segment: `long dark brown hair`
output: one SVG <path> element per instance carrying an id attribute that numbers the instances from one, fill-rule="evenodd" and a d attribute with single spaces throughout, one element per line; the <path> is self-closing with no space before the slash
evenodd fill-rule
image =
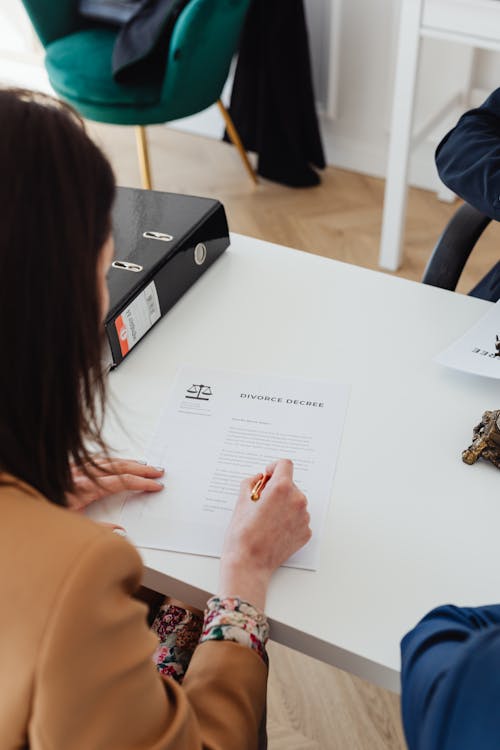
<path id="1" fill-rule="evenodd" d="M 100 252 L 110 232 L 110 215 L 115 189 L 114 175 L 108 161 L 86 133 L 77 113 L 53 99 L 23 90 L 0 90 L 0 205 L 3 216 L 0 227 L 0 468 L 29 483 L 55 503 L 65 505 L 65 494 L 72 489 L 71 462 L 82 465 L 91 460 L 88 447 L 91 442 L 104 449 L 99 432 L 105 393 L 101 364 L 102 348 L 102 325 L 97 273 Z"/>

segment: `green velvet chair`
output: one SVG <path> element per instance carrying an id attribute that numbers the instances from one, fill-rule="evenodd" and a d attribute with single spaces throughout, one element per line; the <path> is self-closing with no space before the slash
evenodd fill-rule
<path id="1" fill-rule="evenodd" d="M 135 126 L 143 187 L 152 188 L 145 126 L 180 119 L 194 114 L 217 102 L 230 137 L 255 183 L 257 179 L 230 117 L 220 98 L 237 45 L 250 0 L 191 0 L 176 20 L 169 46 L 166 73 L 163 82 L 126 85 L 114 82 L 111 71 L 112 52 L 117 30 L 89 22 L 78 14 L 76 0 L 22 0 L 46 52 L 45 63 L 51 84 L 59 96 L 71 104 L 84 117 L 94 121 Z"/>

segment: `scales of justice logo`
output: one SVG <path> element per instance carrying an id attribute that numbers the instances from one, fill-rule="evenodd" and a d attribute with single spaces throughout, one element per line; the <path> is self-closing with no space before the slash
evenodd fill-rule
<path id="1" fill-rule="evenodd" d="M 208 401 L 213 394 L 212 388 L 210 386 L 203 384 L 192 384 L 186 391 L 186 398 L 191 399 L 197 400 Z"/>

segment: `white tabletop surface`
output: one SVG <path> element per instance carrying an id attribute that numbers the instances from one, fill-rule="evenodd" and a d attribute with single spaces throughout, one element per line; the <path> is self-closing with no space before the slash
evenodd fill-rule
<path id="1" fill-rule="evenodd" d="M 469 444 L 473 427 L 485 409 L 500 408 L 500 383 L 450 370 L 434 363 L 433 356 L 469 327 L 488 309 L 489 303 L 234 234 L 231 246 L 110 376 L 111 403 L 125 429 L 120 429 L 115 418 L 108 416 L 106 431 L 112 448 L 135 457 L 142 456 L 178 367 L 184 364 L 326 379 L 349 383 L 352 388 L 341 449 L 322 546 L 319 571 L 280 569 L 272 581 L 267 607 L 274 639 L 391 689 L 399 689 L 399 642 L 403 634 L 433 606 L 449 602 L 472 605 L 500 601 L 500 473 L 485 461 L 470 467 L 461 462 L 461 451 Z M 145 583 L 199 606 L 217 589 L 218 559 L 152 550 L 141 550 L 146 567 Z M 113 501 L 103 503 L 95 516 L 108 521 L 117 513 Z"/>

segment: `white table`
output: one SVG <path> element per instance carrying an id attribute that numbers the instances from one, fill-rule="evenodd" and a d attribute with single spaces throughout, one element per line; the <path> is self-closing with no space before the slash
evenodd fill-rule
<path id="1" fill-rule="evenodd" d="M 114 448 L 139 458 L 154 427 L 157 416 L 179 365 L 190 363 L 214 367 L 328 379 L 353 385 L 318 572 L 281 568 L 272 581 L 267 608 L 275 640 L 393 690 L 398 690 L 399 639 L 431 607 L 446 602 L 471 605 L 500 601 L 500 473 L 487 463 L 466 467 L 460 457 L 483 410 L 500 406 L 500 383 L 448 370 L 432 362 L 433 356 L 480 317 L 489 303 L 233 234 L 231 247 L 110 376 L 114 407 L 130 434 L 126 437 L 110 416 L 106 429 Z M 144 549 L 145 584 L 200 606 L 217 587 L 218 559 Z M 108 501 L 98 510 L 101 520 L 113 519 L 113 501 Z"/>

